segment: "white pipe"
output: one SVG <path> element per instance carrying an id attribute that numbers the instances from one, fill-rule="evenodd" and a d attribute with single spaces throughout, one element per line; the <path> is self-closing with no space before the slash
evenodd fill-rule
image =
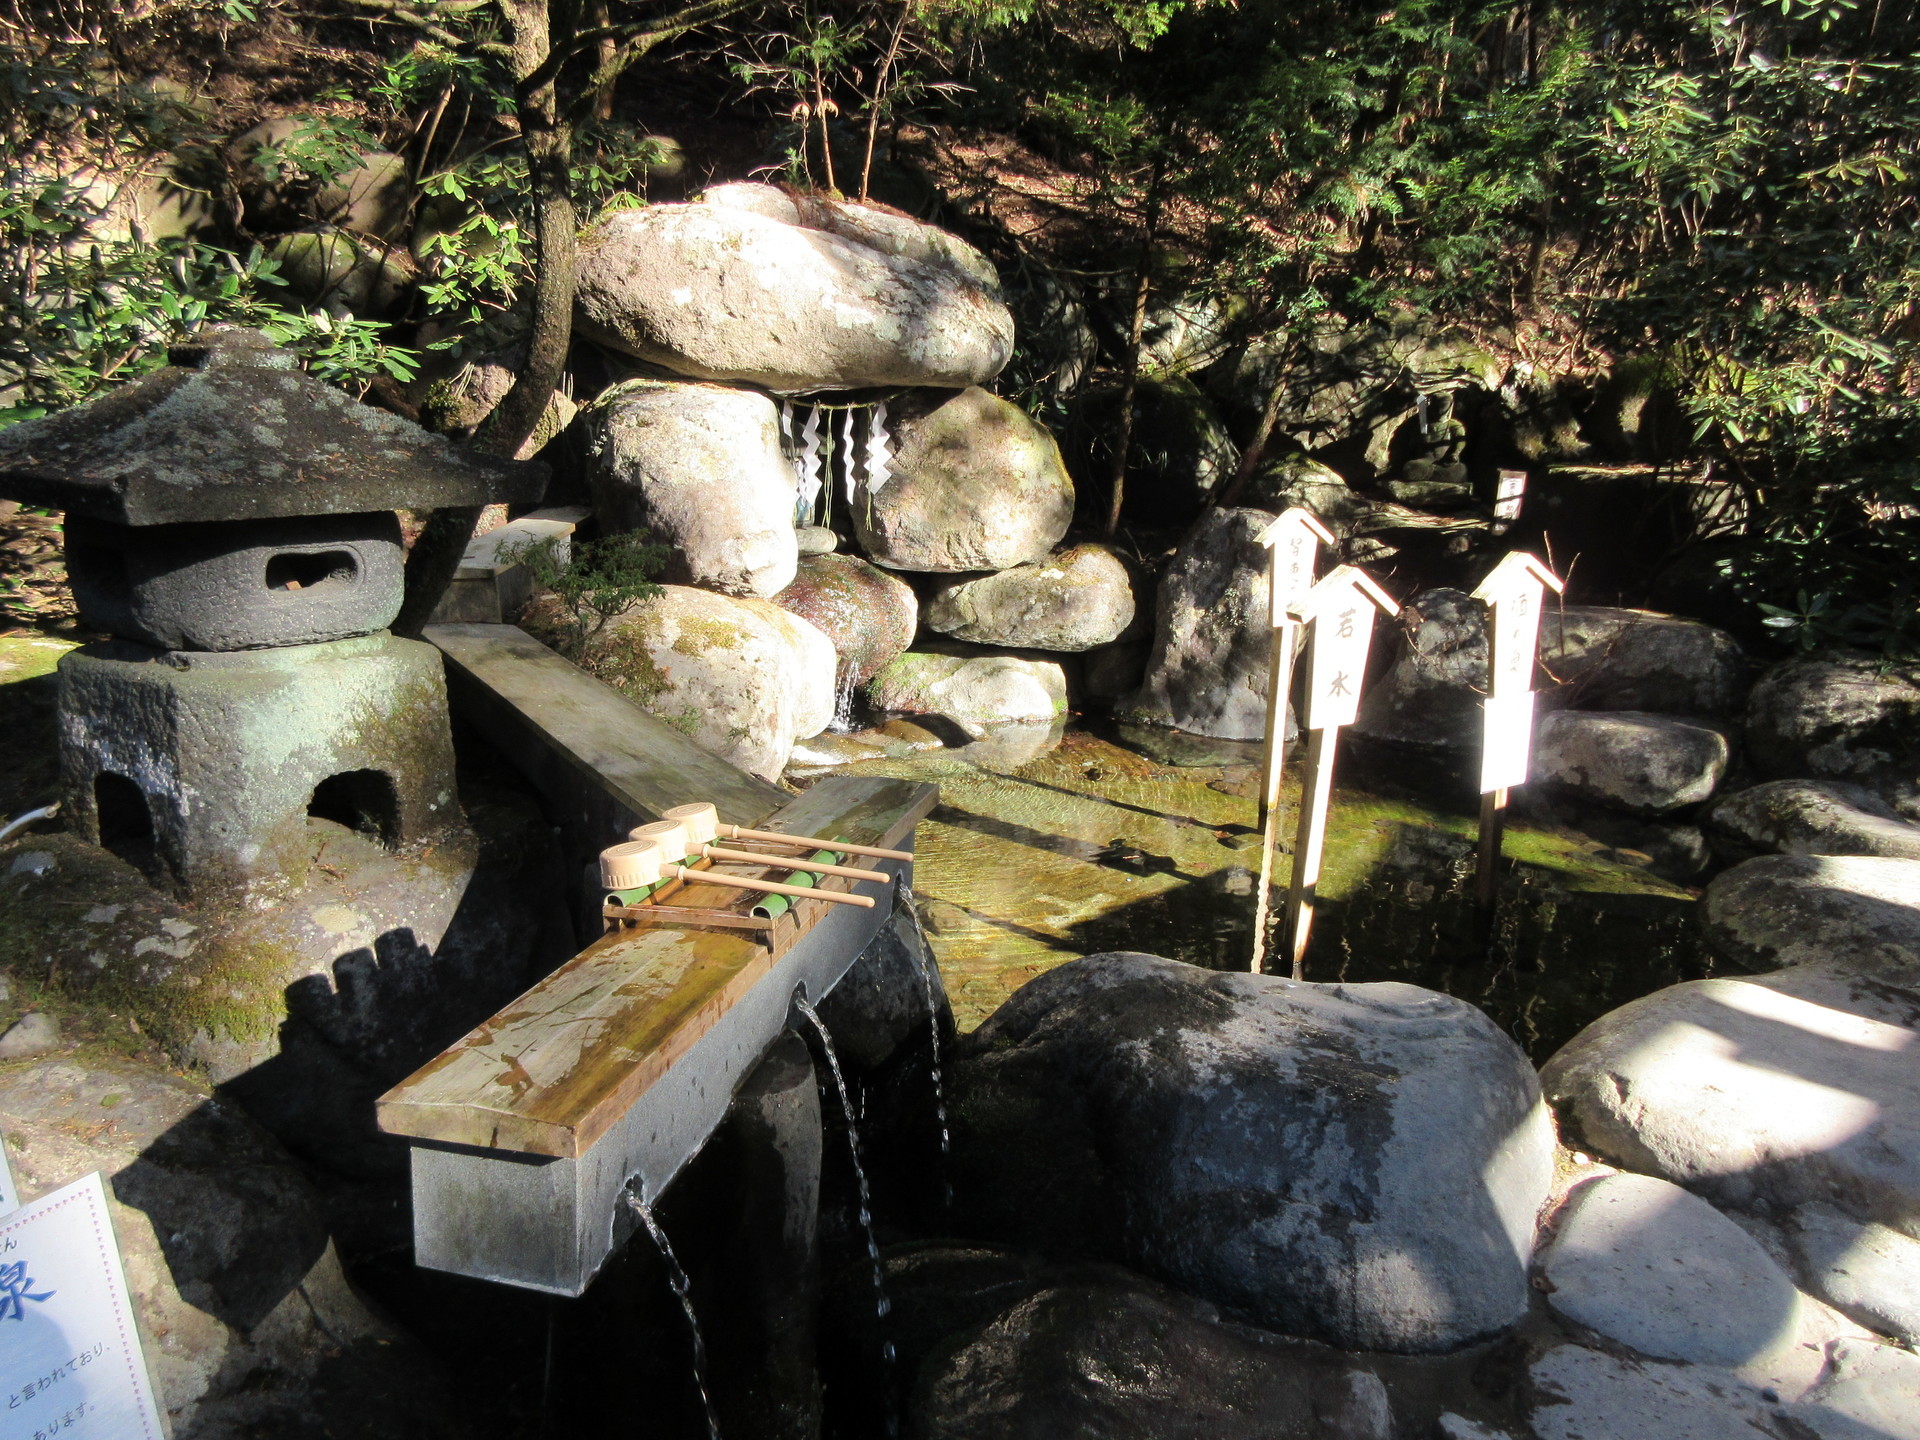
<path id="1" fill-rule="evenodd" d="M 0 829 L 0 844 L 4 842 L 26 827 L 41 820 L 55 816 L 59 809 L 59 801 L 25 813 L 15 818 Z"/>

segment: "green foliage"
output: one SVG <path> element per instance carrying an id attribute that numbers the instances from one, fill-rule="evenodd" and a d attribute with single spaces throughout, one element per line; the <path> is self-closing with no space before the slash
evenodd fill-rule
<path id="1" fill-rule="evenodd" d="M 648 531 L 638 530 L 585 541 L 554 538 L 501 548 L 500 560 L 526 565 L 535 586 L 553 593 L 569 617 L 562 634 L 560 650 L 577 663 L 585 662 L 588 646 L 610 619 L 639 602 L 656 598 L 664 592 L 654 581 L 664 569 L 670 554 L 668 546 L 652 543 Z"/>

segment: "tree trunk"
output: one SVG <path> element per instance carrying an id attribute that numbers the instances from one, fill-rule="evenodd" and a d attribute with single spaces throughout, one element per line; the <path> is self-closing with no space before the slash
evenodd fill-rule
<path id="1" fill-rule="evenodd" d="M 1215 500 L 1215 504 L 1226 508 L 1236 504 L 1247 483 L 1257 471 L 1276 427 L 1280 409 L 1285 398 L 1288 367 L 1282 363 L 1269 390 L 1256 430 L 1247 447 L 1242 453 L 1230 482 Z"/>
<path id="2" fill-rule="evenodd" d="M 1102 536 L 1110 541 L 1117 531 L 1124 498 L 1125 475 L 1130 455 L 1134 403 L 1138 388 L 1140 348 L 1151 290 L 1152 262 L 1159 218 L 1161 171 L 1157 164 L 1148 191 L 1146 225 L 1136 276 L 1134 300 L 1121 396 L 1110 490 L 1110 501 Z"/>
<path id="3" fill-rule="evenodd" d="M 508 392 L 482 425 L 472 445 L 480 454 L 513 458 L 543 416 L 563 372 L 571 336 L 577 219 L 570 192 L 572 129 L 560 112 L 554 80 L 535 86 L 521 85 L 516 97 L 518 118 L 527 152 L 535 222 L 535 275 L 527 361 Z M 450 507 L 433 512 L 407 560 L 403 606 L 392 628 L 397 635 L 417 637 L 457 571 L 479 513 L 477 507 Z M 500 8 L 509 25 L 515 74 L 523 81 L 543 66 L 556 37 L 564 41 L 578 30 L 579 0 L 549 5 L 546 0 L 502 0 Z"/>

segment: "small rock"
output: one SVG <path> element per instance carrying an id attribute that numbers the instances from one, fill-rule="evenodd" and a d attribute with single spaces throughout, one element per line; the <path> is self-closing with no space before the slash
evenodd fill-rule
<path id="1" fill-rule="evenodd" d="M 1065 534 L 1074 510 L 1074 489 L 1051 433 L 1016 406 L 980 388 L 961 391 L 920 391 L 898 400 L 891 420 L 896 448 L 883 483 L 866 481 L 854 507 L 855 535 L 862 550 L 876 563 L 897 570 L 938 573 L 997 571 L 1044 559 Z"/>
<path id="2" fill-rule="evenodd" d="M 1920 709 L 1920 669 L 1887 665 L 1874 658 L 1815 655 L 1789 660 L 1768 671 L 1754 686 L 1747 705 L 1747 743 L 1751 759 L 1763 775 L 1848 780 L 1868 788 L 1909 818 L 1920 820 Z"/>
<path id="3" fill-rule="evenodd" d="M 1808 1424 L 1824 1440 L 1920 1440 L 1920 1356 L 1894 1347 L 1844 1338 L 1831 1346 L 1829 1371 L 1801 1403 L 1790 1407 L 1789 1413 Z"/>
<path id="4" fill-rule="evenodd" d="M 1131 580 L 1125 565 L 1105 546 L 1084 543 L 1037 562 L 1019 566 L 991 575 L 951 582 L 937 589 L 928 602 L 924 619 L 929 628 L 967 642 L 1051 651 L 1081 652 L 1115 641 L 1132 623 L 1135 607 Z"/>
<path id="5" fill-rule="evenodd" d="M 916 595 L 904 581 L 855 556 L 838 554 L 807 555 L 799 562 L 792 583 L 773 597 L 773 603 L 816 626 L 831 642 L 842 661 L 842 683 L 864 683 L 908 648 L 918 628 L 919 606 Z"/>
<path id="6" fill-rule="evenodd" d="M 1267 512 L 1242 508 L 1216 508 L 1205 513 L 1183 541 L 1161 581 L 1156 609 L 1154 640 L 1142 689 L 1126 708 L 1130 717 L 1217 739 L 1258 740 L 1264 736 L 1271 632 L 1268 615 L 1269 553 L 1256 538 L 1274 518 Z"/>
<path id="7" fill-rule="evenodd" d="M 1827 1204 L 1813 1203 L 1795 1210 L 1789 1232 L 1795 1256 L 1810 1292 L 1854 1320 L 1911 1347 L 1920 1343 L 1920 1242 L 1880 1224 L 1858 1222 Z"/>
<path id="8" fill-rule="evenodd" d="M 1706 814 L 1706 823 L 1719 833 L 1753 848 L 1793 854 L 1878 856 L 1920 860 L 1920 825 L 1906 820 L 1867 788 L 1838 781 L 1776 780 L 1720 797 Z"/>
<path id="9" fill-rule="evenodd" d="M 1393 1413 L 1387 1389 L 1379 1377 L 1369 1371 L 1354 1369 L 1319 1385 L 1313 1408 L 1324 1440 L 1394 1440 Z"/>
<path id="10" fill-rule="evenodd" d="M 1508 1432 L 1470 1420 L 1451 1412 L 1443 1412 L 1438 1418 L 1436 1430 L 1440 1440 L 1513 1440 Z"/>
<path id="11" fill-rule="evenodd" d="M 672 550 L 665 579 L 735 594 L 771 598 L 794 579 L 798 547 L 792 522 L 796 478 L 781 449 L 778 407 L 761 391 L 718 385 L 641 379 L 627 381 L 603 393 L 587 409 L 591 493 L 597 517 L 608 534 L 643 528 Z"/>
<path id="12" fill-rule="evenodd" d="M 879 709 L 945 715 L 977 738 L 992 726 L 1015 722 L 1050 722 L 1065 712 L 1066 677 L 1059 665 L 1046 659 L 929 648 L 900 655 L 880 670 L 868 687 L 869 701 Z"/>
<path id="13" fill-rule="evenodd" d="M 1797 1349 L 1803 1315 L 1795 1286 L 1752 1238 L 1705 1201 L 1668 1182 L 1643 1175 L 1617 1174 L 1582 1183 L 1575 1191 L 1540 1262 L 1551 1307 L 1573 1321 L 1651 1357 L 1720 1366 L 1764 1385 L 1791 1384 L 1796 1393 L 1812 1381 L 1821 1361 Z"/>
<path id="14" fill-rule="evenodd" d="M 1720 952 L 1750 971 L 1815 962 L 1833 962 L 1865 975 L 1892 971 L 1909 981 L 1920 974 L 1920 860 L 1856 856 L 1773 855 L 1759 857 L 1728 869 L 1707 886 L 1701 910 L 1709 939 Z"/>
<path id="15" fill-rule="evenodd" d="M 0 1061 L 20 1060 L 48 1053 L 59 1048 L 61 1040 L 59 1023 L 50 1014 L 34 1011 L 23 1015 L 0 1036 Z"/>
<path id="16" fill-rule="evenodd" d="M 1710 1367 L 1621 1359 L 1572 1345 L 1554 1347 L 1530 1366 L 1529 1379 L 1534 1400 L 1528 1418 L 1539 1440 L 1729 1440 L 1787 1440 L 1795 1434 L 1775 1420 L 1775 1406 L 1756 1389 L 1730 1373 Z"/>
<path id="17" fill-rule="evenodd" d="M 1559 711 L 1542 717 L 1537 727 L 1531 766 L 1531 780 L 1552 792 L 1651 818 L 1710 798 L 1725 770 L 1730 755 L 1726 737 L 1716 730 L 1672 717 L 1634 712 Z"/>
<path id="18" fill-rule="evenodd" d="M 795 537 L 798 554 L 803 557 L 834 553 L 839 547 L 839 536 L 831 529 L 815 526 L 796 527 Z"/>

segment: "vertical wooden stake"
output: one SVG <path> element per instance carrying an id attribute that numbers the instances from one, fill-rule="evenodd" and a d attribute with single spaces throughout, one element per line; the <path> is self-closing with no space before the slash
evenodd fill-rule
<path id="1" fill-rule="evenodd" d="M 1270 900 L 1285 744 L 1285 727 L 1293 663 L 1302 627 L 1298 621 L 1288 620 L 1271 631 L 1265 758 L 1258 821 L 1262 841 L 1257 882 L 1251 971 L 1258 974 L 1263 970 L 1270 913 Z"/>
<path id="2" fill-rule="evenodd" d="M 1284 924 L 1294 980 L 1304 979 L 1304 957 L 1310 936 L 1316 889 L 1323 851 L 1333 776 L 1333 761 L 1339 728 L 1330 726 L 1312 730 L 1303 780 L 1300 813 Z"/>
<path id="3" fill-rule="evenodd" d="M 1476 898 L 1483 924 L 1491 917 L 1498 898 L 1498 867 L 1502 846 L 1505 810 L 1508 802 L 1508 790 L 1503 787 L 1482 793 L 1480 806 L 1476 884 Z"/>

